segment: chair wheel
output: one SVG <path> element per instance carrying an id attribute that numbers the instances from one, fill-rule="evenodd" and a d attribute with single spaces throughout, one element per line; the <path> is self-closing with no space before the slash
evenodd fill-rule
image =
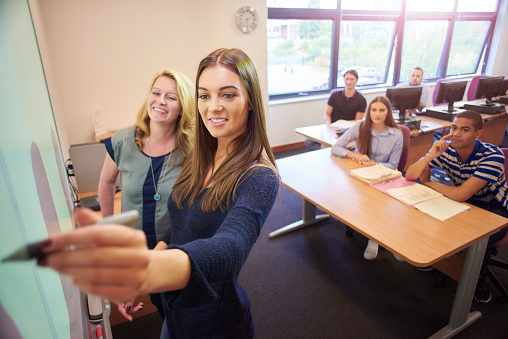
<path id="1" fill-rule="evenodd" d="M 434 279 L 434 285 L 437 287 L 443 287 L 445 284 L 445 280 L 443 276 L 440 275 L 438 276 Z"/>
<path id="2" fill-rule="evenodd" d="M 353 229 L 351 227 L 347 226 L 346 227 L 346 235 L 351 236 L 353 233 Z"/>

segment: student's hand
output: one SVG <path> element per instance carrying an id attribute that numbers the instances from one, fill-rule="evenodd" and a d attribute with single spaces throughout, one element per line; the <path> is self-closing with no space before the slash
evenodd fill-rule
<path id="1" fill-rule="evenodd" d="M 355 156 L 355 161 L 359 164 L 363 166 L 371 166 L 375 164 L 375 162 L 370 160 L 370 158 L 365 154 L 361 154 L 357 153 Z"/>
<path id="2" fill-rule="evenodd" d="M 370 160 L 359 161 L 359 164 L 363 166 L 372 166 L 376 165 L 376 162 L 369 159 Z"/>
<path id="3" fill-rule="evenodd" d="M 434 142 L 429 153 L 432 159 L 436 158 L 442 155 L 450 145 L 447 141 L 451 138 L 451 134 L 448 134 L 444 136 L 439 140 L 435 142 Z"/>
<path id="4" fill-rule="evenodd" d="M 122 303 L 118 304 L 118 310 L 127 320 L 132 321 L 133 319 L 132 314 L 142 309 L 143 308 L 143 304 L 144 303 L 140 302 L 136 304 L 134 299 L 126 303 Z"/>
<path id="5" fill-rule="evenodd" d="M 63 274 L 70 276 L 74 284 L 84 292 L 100 296 L 111 300 L 118 304 L 127 302 L 134 299 L 139 294 L 146 293 L 147 288 L 146 284 L 151 251 L 147 248 L 146 237 L 143 231 L 120 225 L 101 225 L 97 226 L 80 227 L 76 230 L 57 234 L 40 243 L 41 250 L 51 253 L 39 259 L 38 264 L 42 266 L 47 266 Z M 75 219 L 81 226 L 97 220 L 95 213 L 90 210 L 81 208 L 75 211 Z"/>

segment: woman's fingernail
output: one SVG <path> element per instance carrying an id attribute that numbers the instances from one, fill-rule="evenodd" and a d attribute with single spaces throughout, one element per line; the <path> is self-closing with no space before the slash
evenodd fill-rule
<path id="1" fill-rule="evenodd" d="M 40 266 L 44 267 L 48 266 L 48 261 L 46 256 L 44 256 L 40 257 L 37 261 L 37 265 Z"/>

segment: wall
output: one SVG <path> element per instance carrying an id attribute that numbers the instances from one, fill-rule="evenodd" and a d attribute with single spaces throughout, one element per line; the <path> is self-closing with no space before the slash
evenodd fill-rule
<path id="1" fill-rule="evenodd" d="M 237 47 L 246 51 L 253 60 L 258 71 L 266 104 L 269 137 L 272 147 L 304 141 L 293 130 L 297 127 L 321 123 L 327 96 L 319 97 L 291 103 L 276 101 L 268 103 L 266 33 L 267 8 L 264 0 L 251 0 L 246 3 L 233 0 L 199 0 L 179 2 L 163 0 L 133 1 L 111 0 L 107 1 L 29 0 L 34 16 L 34 20 L 51 97 L 64 152 L 68 149 L 68 145 L 93 141 L 93 127 L 92 114 L 96 109 L 104 112 L 108 129 L 115 130 L 133 123 L 137 111 L 144 100 L 150 80 L 155 72 L 166 67 L 172 67 L 188 75 L 193 81 L 199 60 L 214 49 L 221 47 Z M 492 73 L 508 75 L 507 51 L 508 47 L 508 25 L 504 16 L 499 22 L 501 34 L 494 37 L 500 46 L 492 51 L 495 57 L 488 66 Z M 234 24 L 234 12 L 244 5 L 251 5 L 258 11 L 260 22 L 256 30 L 250 34 L 241 33 Z M 365 93 L 368 100 L 383 92 Z M 505 9 L 507 0 L 501 0 Z"/>
<path id="2" fill-rule="evenodd" d="M 62 133 L 63 146 L 93 141 L 93 126 L 92 113 L 97 110 L 104 112 L 108 129 L 115 130 L 133 123 L 138 109 L 144 101 L 151 79 L 156 72 L 168 67 L 181 71 L 194 81 L 196 69 L 200 60 L 214 49 L 221 47 L 237 47 L 243 49 L 251 56 L 260 72 L 266 96 L 266 9 L 265 2 L 261 0 L 249 1 L 260 13 L 261 23 L 256 31 L 249 35 L 240 32 L 234 25 L 234 13 L 241 6 L 232 0 L 208 0 L 177 2 L 164 0 L 134 1 L 113 0 L 107 1 L 96 0 L 80 1 L 54 0 L 29 0 L 39 42 L 54 111 Z"/>

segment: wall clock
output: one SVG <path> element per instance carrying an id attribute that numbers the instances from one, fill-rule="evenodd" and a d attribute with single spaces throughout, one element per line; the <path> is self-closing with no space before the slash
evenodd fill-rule
<path id="1" fill-rule="evenodd" d="M 249 33 L 253 31 L 257 27 L 258 21 L 258 15 L 256 11 L 253 7 L 248 6 L 244 6 L 237 10 L 235 17 L 236 25 L 241 31 L 245 33 Z"/>

